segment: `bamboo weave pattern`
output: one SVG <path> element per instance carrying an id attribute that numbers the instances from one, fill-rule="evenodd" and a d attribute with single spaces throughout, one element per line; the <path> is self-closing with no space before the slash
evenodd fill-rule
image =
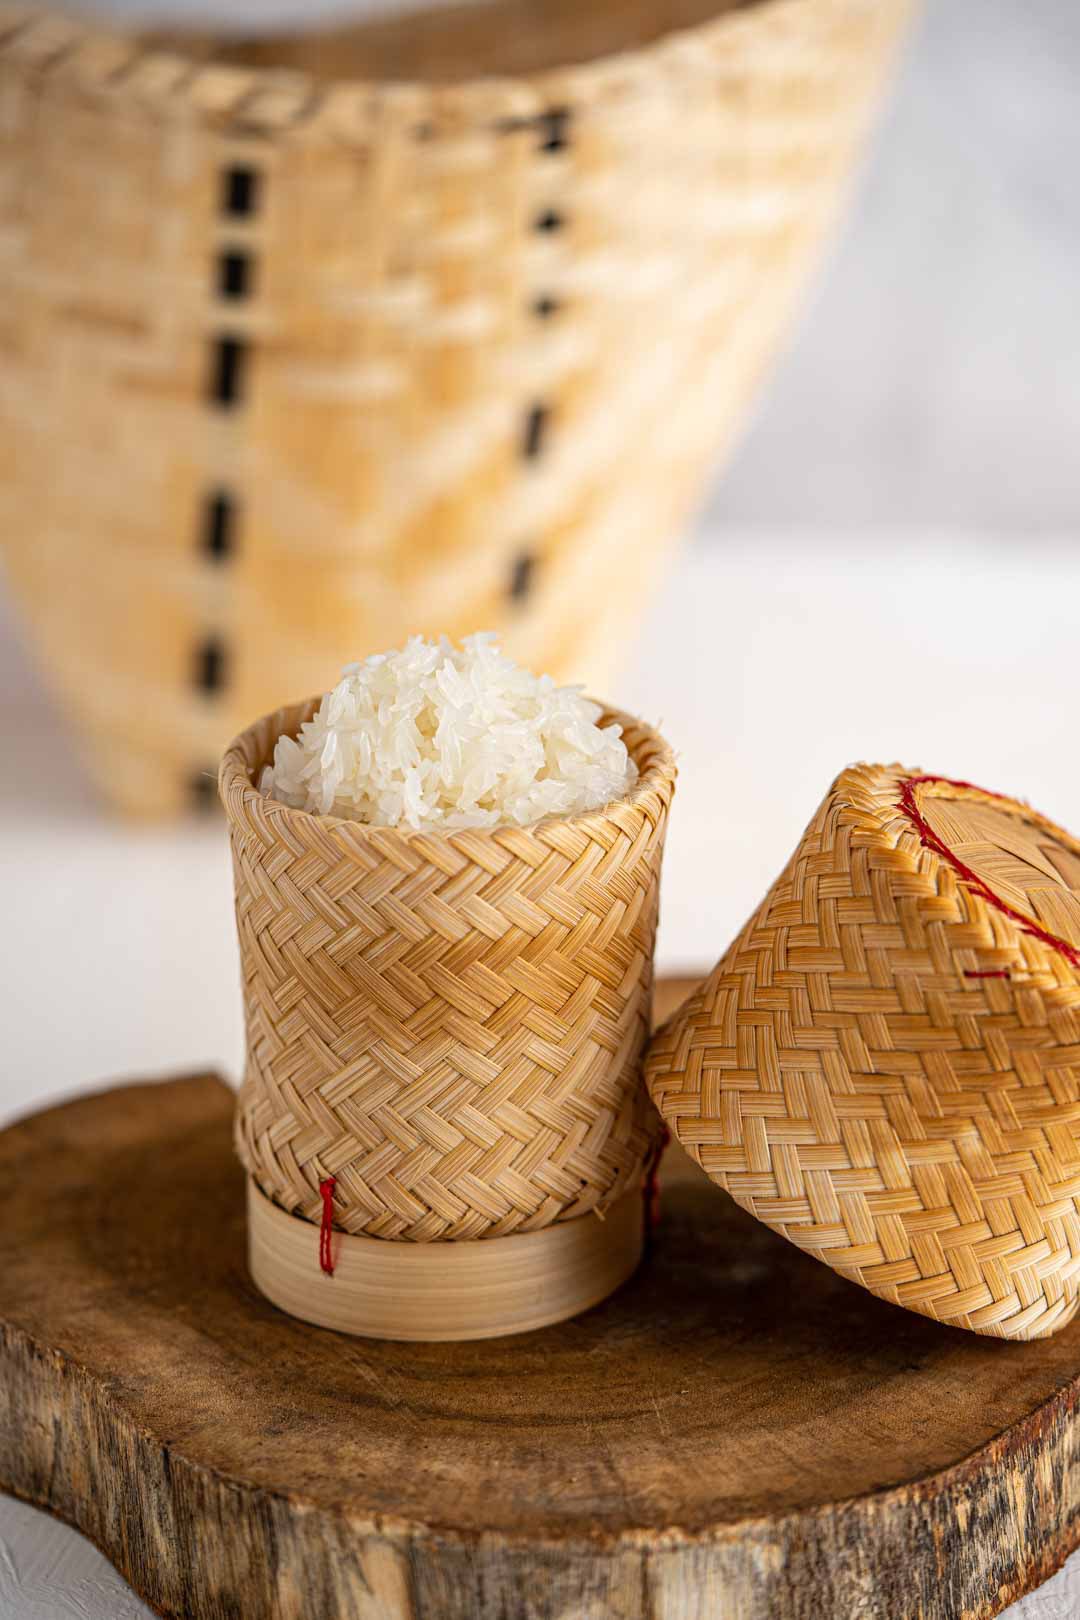
<path id="1" fill-rule="evenodd" d="M 1028 807 L 972 787 L 891 767 L 857 766 L 839 776 L 786 870 L 706 982 L 656 1036 L 646 1063 L 651 1094 L 680 1142 L 739 1204 L 810 1254 L 877 1295 L 946 1323 L 1005 1338 L 1034 1338 L 1054 1332 L 1075 1313 L 1080 1262 L 1080 946 L 1080 843 Z"/>
<path id="2" fill-rule="evenodd" d="M 81 19 L 0 3 L 0 545 L 43 660 L 90 746 L 86 758 L 106 796 L 133 813 L 174 812 L 209 790 L 222 747 L 250 718 L 320 684 L 328 668 L 423 633 L 497 629 L 517 661 L 601 691 L 706 475 L 736 430 L 838 201 L 908 0 L 676 0 L 676 4 L 507 0 L 414 13 L 401 22 L 244 43 L 107 34 Z M 462 77 L 430 82 L 431 62 Z"/>
<path id="3" fill-rule="evenodd" d="M 660 863 L 676 769 L 666 742 L 638 721 L 616 714 L 641 775 L 630 796 L 600 812 L 536 824 L 431 835 L 312 816 L 265 799 L 251 784 L 283 730 L 293 735 L 315 705 L 272 714 L 238 738 L 225 755 L 219 780 L 230 828 L 247 1026 L 247 1066 L 237 1114 L 237 1148 L 245 1167 L 272 1201 L 317 1223 L 321 1212 L 319 1181 L 333 1175 L 336 1224 L 347 1232 L 404 1240 L 472 1239 L 531 1230 L 607 1207 L 639 1182 L 660 1127 L 641 1080 L 641 1063 L 649 1029 Z"/>

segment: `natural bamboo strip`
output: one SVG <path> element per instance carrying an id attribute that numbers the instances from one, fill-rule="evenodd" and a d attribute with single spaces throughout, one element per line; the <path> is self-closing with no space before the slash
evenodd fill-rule
<path id="1" fill-rule="evenodd" d="M 237 738 L 225 755 L 219 780 L 232 842 L 248 1040 L 246 1072 L 238 1110 L 237 1147 L 246 1168 L 273 1202 L 318 1224 L 322 1211 L 319 1183 L 334 1176 L 334 1216 L 339 1229 L 386 1240 L 492 1239 L 607 1210 L 640 1183 L 660 1126 L 641 1082 L 641 1061 L 649 1030 L 660 864 L 676 767 L 666 742 L 638 720 L 613 712 L 641 774 L 628 797 L 589 815 L 439 835 L 315 816 L 267 799 L 253 785 L 281 733 L 294 735 L 315 701 L 268 716 Z"/>
<path id="2" fill-rule="evenodd" d="M 275 1304 L 292 1315 L 324 1327 L 368 1337 L 432 1342 L 490 1338 L 533 1330 L 576 1315 L 603 1300 L 631 1275 L 641 1258 L 645 1207 L 639 1190 L 621 1196 L 602 1221 L 593 1213 L 540 1229 L 477 1242 L 397 1244 L 350 1233 L 334 1234 L 334 1275 L 326 1275 L 317 1264 L 318 1231 L 311 1223 L 285 1213 L 248 1180 L 249 1265 L 255 1285 Z"/>
<path id="3" fill-rule="evenodd" d="M 679 1141 L 742 1206 L 804 1250 L 881 1297 L 954 1326 L 1006 1338 L 1029 1339 L 1055 1332 L 1076 1313 L 1080 1240 L 1080 842 L 1024 805 L 959 782 L 891 767 L 860 765 L 837 778 L 787 868 L 703 986 L 655 1037 L 646 1062 L 651 1094 Z"/>
<path id="4" fill-rule="evenodd" d="M 730 441 L 837 203 L 907 0 L 676 0 L 666 3 L 505 0 L 320 35 L 254 43 L 123 38 L 25 7 L 0 10 L 0 542 L 43 656 L 89 745 L 88 760 L 108 798 L 134 812 L 172 811 L 206 788 L 223 744 L 250 716 L 323 682 L 327 668 L 422 632 L 499 628 L 517 661 L 601 690 L 707 472 Z"/>

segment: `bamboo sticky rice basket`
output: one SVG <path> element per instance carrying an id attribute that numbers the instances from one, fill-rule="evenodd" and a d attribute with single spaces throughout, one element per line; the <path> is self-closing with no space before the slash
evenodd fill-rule
<path id="1" fill-rule="evenodd" d="M 492 1278 L 503 1265 L 510 1294 L 475 1302 L 478 1316 L 448 1336 L 508 1331 L 580 1309 L 621 1281 L 640 1255 L 642 1182 L 662 1129 L 642 1082 L 642 1059 L 649 1033 L 660 864 L 675 773 L 671 750 L 649 727 L 614 713 L 641 774 L 628 796 L 600 811 L 517 826 L 424 833 L 314 815 L 267 799 L 255 786 L 280 734 L 295 735 L 314 702 L 271 715 L 241 735 L 225 754 L 220 780 L 232 844 L 247 1031 L 247 1063 L 237 1116 L 237 1148 L 252 1183 L 253 1266 L 263 1291 L 295 1311 L 294 1282 L 323 1292 L 298 1312 L 333 1326 L 354 1282 L 366 1332 L 416 1337 L 416 1324 L 399 1313 L 411 1277 L 431 1310 L 433 1282 L 446 1291 L 475 1261 L 449 1256 L 387 1272 L 386 1247 L 484 1248 Z M 324 1219 L 332 1226 L 344 1269 L 329 1282 L 320 1279 L 316 1238 Z M 575 1231 L 534 1246 L 519 1240 L 561 1224 Z"/>
<path id="2" fill-rule="evenodd" d="M 208 795 L 222 746 L 251 716 L 323 683 L 328 668 L 420 632 L 498 629 L 516 660 L 600 690 L 706 471 L 729 442 L 836 203 L 904 10 L 903 0 L 679 0 L 649 8 L 624 0 L 591 7 L 503 0 L 315 35 L 247 42 L 117 36 L 29 7 L 0 8 L 0 539 L 34 639 L 85 741 L 87 759 L 107 797 L 130 812 L 169 812 Z"/>
<path id="3" fill-rule="evenodd" d="M 952 1326 L 1005 1338 L 1030 1339 L 1053 1333 L 1075 1315 L 1080 1264 L 1080 842 L 1025 805 L 959 781 L 891 767 L 857 766 L 838 777 L 781 877 L 702 987 L 655 1037 L 646 1065 L 651 1094 L 680 1142 L 739 1204 L 804 1250 L 876 1295 Z"/>

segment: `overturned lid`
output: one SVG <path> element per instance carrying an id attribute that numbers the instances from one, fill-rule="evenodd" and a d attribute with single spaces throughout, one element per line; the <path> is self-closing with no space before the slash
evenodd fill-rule
<path id="1" fill-rule="evenodd" d="M 891 766 L 858 765 L 843 772 L 829 791 L 785 870 L 707 980 L 654 1037 L 646 1060 L 649 1091 L 675 1136 L 704 1169 L 752 1215 L 872 1293 L 953 1326 L 1023 1340 L 1056 1332 L 1076 1311 L 1080 1228 L 1080 842 L 1022 803 L 955 780 Z"/>

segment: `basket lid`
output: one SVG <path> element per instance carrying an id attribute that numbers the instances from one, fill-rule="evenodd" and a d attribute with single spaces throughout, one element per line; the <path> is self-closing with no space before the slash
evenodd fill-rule
<path id="1" fill-rule="evenodd" d="M 656 1033 L 646 1060 L 649 1092 L 677 1140 L 743 1208 L 810 1254 L 884 1299 L 955 1326 L 1007 1338 L 1040 1338 L 1063 1326 L 1076 1311 L 1080 1240 L 1080 842 L 1026 805 L 957 780 L 892 766 L 857 765 L 843 772 L 832 786 L 780 878 L 701 987 Z"/>

